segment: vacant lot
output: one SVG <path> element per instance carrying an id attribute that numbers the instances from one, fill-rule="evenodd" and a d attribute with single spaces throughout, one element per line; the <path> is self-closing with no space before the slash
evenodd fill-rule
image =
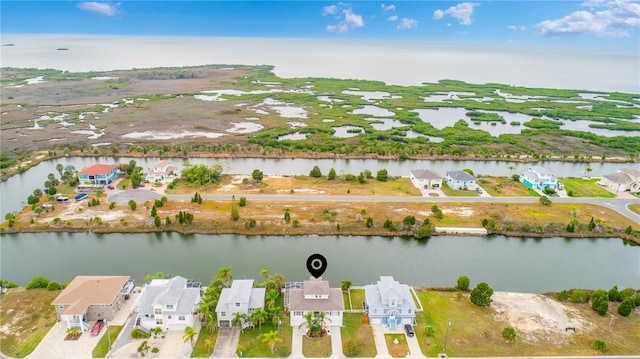
<path id="1" fill-rule="evenodd" d="M 591 179 L 583 179 L 567 178 L 560 180 L 564 185 L 566 191 L 570 196 L 577 197 L 590 197 L 613 198 L 616 196 L 613 193 L 596 184 L 600 180 L 595 178 Z"/>
<path id="2" fill-rule="evenodd" d="M 494 196 L 539 196 L 535 191 L 530 189 L 520 182 L 514 181 L 510 178 L 502 177 L 480 177 L 477 182 L 489 195 Z"/>
<path id="3" fill-rule="evenodd" d="M 343 320 L 343 327 L 341 327 L 341 331 L 343 347 L 343 352 L 347 353 L 351 352 L 355 357 L 373 358 L 377 354 L 372 327 L 369 325 L 365 324 L 364 313 L 345 313 Z"/>

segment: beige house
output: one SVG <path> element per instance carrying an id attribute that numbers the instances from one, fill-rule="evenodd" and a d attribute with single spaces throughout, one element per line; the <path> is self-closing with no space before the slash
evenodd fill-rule
<path id="1" fill-rule="evenodd" d="M 441 175 L 434 171 L 426 169 L 420 170 L 412 170 L 410 174 L 410 178 L 412 182 L 416 187 L 421 189 L 423 188 L 427 189 L 434 188 L 440 188 L 442 185 L 442 181 L 443 177 Z"/>
<path id="2" fill-rule="evenodd" d="M 172 165 L 171 161 L 167 160 L 162 160 L 157 162 L 154 166 L 148 169 L 146 176 L 146 180 L 152 183 L 160 183 L 169 182 L 176 178 L 177 173 L 177 167 Z"/>
<path id="3" fill-rule="evenodd" d="M 52 304 L 55 308 L 58 320 L 66 321 L 68 328 L 79 328 L 83 331 L 89 330 L 89 326 L 88 322 L 99 320 L 112 320 L 123 305 L 126 295 L 130 294 L 134 287 L 133 282 L 129 276 L 77 276 L 71 282 L 54 300 Z"/>
<path id="4" fill-rule="evenodd" d="M 342 290 L 339 288 L 330 288 L 328 281 L 313 277 L 309 280 L 299 284 L 290 289 L 289 293 L 285 293 L 285 299 L 286 305 L 290 312 L 291 317 L 290 321 L 292 326 L 299 326 L 305 321 L 304 315 L 311 312 L 314 316 L 323 311 L 332 326 L 342 326 L 344 306 Z"/>
<path id="5" fill-rule="evenodd" d="M 640 171 L 628 168 L 617 169 L 617 172 L 609 174 L 603 176 L 598 183 L 614 193 L 626 191 L 636 192 L 640 190 Z"/>

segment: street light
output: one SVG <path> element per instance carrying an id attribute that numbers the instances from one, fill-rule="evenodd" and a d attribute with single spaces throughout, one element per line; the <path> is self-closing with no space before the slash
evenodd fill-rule
<path id="1" fill-rule="evenodd" d="M 451 324 L 451 320 L 449 319 L 448 319 L 446 333 L 445 335 L 445 339 L 443 349 L 443 353 L 446 353 L 446 347 L 448 336 L 448 334 L 449 328 Z"/>

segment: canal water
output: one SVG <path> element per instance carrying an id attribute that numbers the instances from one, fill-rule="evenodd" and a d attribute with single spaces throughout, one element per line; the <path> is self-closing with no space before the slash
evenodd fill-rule
<path id="1" fill-rule="evenodd" d="M 487 281 L 494 290 L 537 293 L 572 288 L 610 288 L 614 286 L 640 288 L 640 247 L 625 245 L 621 239 L 510 238 L 502 236 L 475 237 L 459 236 L 434 237 L 427 241 L 398 238 L 352 236 L 251 236 L 227 235 L 182 235 L 171 233 L 130 234 L 52 233 L 1 235 L 2 278 L 25 284 L 35 275 L 42 275 L 61 282 L 70 280 L 76 275 L 130 275 L 139 282 L 146 275 L 161 271 L 166 274 L 179 275 L 207 283 L 221 266 L 230 266 L 235 279 L 259 278 L 260 269 L 267 268 L 273 273 L 282 273 L 288 281 L 307 280 L 306 258 L 313 253 L 321 253 L 327 258 L 328 268 L 323 276 L 335 287 L 343 280 L 351 280 L 356 286 L 376 282 L 380 275 L 392 275 L 399 281 L 415 285 L 434 286 L 454 286 L 459 275 L 468 275 L 473 285 L 481 281 Z"/>

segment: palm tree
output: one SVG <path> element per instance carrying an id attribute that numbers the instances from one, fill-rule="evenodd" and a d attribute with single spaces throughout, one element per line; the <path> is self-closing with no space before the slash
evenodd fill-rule
<path id="1" fill-rule="evenodd" d="M 509 165 L 508 168 L 510 171 L 510 176 L 512 172 L 515 168 L 515 166 L 511 165 Z"/>
<path id="2" fill-rule="evenodd" d="M 213 342 L 209 339 L 205 339 L 204 342 L 204 347 L 208 352 L 210 355 L 212 351 L 214 346 L 213 347 Z"/>
<path id="3" fill-rule="evenodd" d="M 260 271 L 260 275 L 264 277 L 264 282 L 266 283 L 268 281 L 270 274 L 271 273 L 269 269 L 263 269 Z"/>
<path id="4" fill-rule="evenodd" d="M 59 162 L 56 166 L 57 171 L 59 172 L 60 176 L 62 176 L 64 168 L 65 167 L 61 164 Z"/>
<path id="5" fill-rule="evenodd" d="M 299 328 L 307 327 L 307 336 L 312 337 L 322 333 L 322 326 L 318 320 L 318 319 L 313 317 L 313 312 L 308 312 L 302 317 L 306 320 L 300 324 Z"/>
<path id="6" fill-rule="evenodd" d="M 319 326 L 321 327 L 321 329 L 325 327 L 327 324 L 327 322 L 331 322 L 331 320 L 328 316 L 327 318 L 327 313 L 323 311 L 320 311 L 315 317 Z"/>
<path id="7" fill-rule="evenodd" d="M 251 315 L 251 322 L 253 323 L 258 323 L 260 330 L 262 322 L 266 321 L 267 317 L 267 312 L 262 308 L 255 308 Z"/>
<path id="8" fill-rule="evenodd" d="M 243 331 L 244 327 L 244 323 L 249 319 L 247 315 L 247 314 L 236 312 L 232 320 L 232 325 L 236 326 L 234 325 L 240 324 L 241 331 Z"/>
<path id="9" fill-rule="evenodd" d="M 278 332 L 276 331 L 271 331 L 268 333 L 263 334 L 263 337 L 262 342 L 267 344 L 271 351 L 272 355 L 272 357 L 275 353 L 275 349 L 277 344 L 282 342 L 282 339 L 278 337 Z"/>
<path id="10" fill-rule="evenodd" d="M 588 179 L 589 178 L 591 177 L 590 173 L 591 173 L 593 169 L 591 167 L 587 167 L 586 170 Z"/>
<path id="11" fill-rule="evenodd" d="M 276 305 L 279 294 L 277 290 L 273 289 L 270 289 L 266 294 L 265 299 L 266 299 L 265 303 L 265 307 L 271 312 L 272 310 Z"/>
<path id="12" fill-rule="evenodd" d="M 188 341 L 189 341 L 193 349 L 194 342 L 194 339 L 197 334 L 194 328 L 190 326 L 187 326 L 185 329 L 183 336 L 183 339 L 185 343 Z"/>
<path id="13" fill-rule="evenodd" d="M 216 277 L 223 280 L 225 287 L 229 287 L 231 283 L 232 279 L 231 268 L 229 267 L 222 267 L 218 272 Z"/>

